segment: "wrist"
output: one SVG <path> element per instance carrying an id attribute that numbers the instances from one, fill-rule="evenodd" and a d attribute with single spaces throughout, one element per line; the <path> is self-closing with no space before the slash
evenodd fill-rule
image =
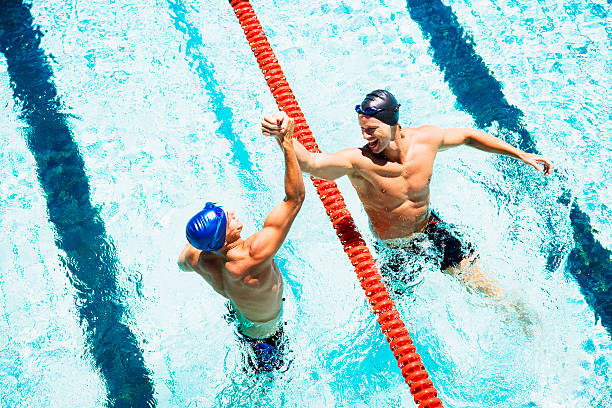
<path id="1" fill-rule="evenodd" d="M 523 160 L 521 161 L 526 161 L 527 159 L 527 153 L 519 150 L 515 153 L 518 159 Z"/>

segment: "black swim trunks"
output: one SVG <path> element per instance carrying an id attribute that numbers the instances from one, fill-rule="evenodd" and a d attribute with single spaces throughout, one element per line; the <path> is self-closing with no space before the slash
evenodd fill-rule
<path id="1" fill-rule="evenodd" d="M 443 271 L 451 267 L 456 267 L 465 259 L 472 259 L 475 253 L 475 250 L 472 244 L 464 239 L 463 234 L 453 225 L 444 222 L 432 211 L 427 225 L 424 232 L 435 245 L 441 253 L 442 259 L 440 266 Z"/>
<path id="2" fill-rule="evenodd" d="M 435 265 L 442 270 L 458 266 L 464 259 L 475 260 L 477 256 L 473 246 L 463 235 L 456 226 L 444 222 L 432 211 L 427 225 L 422 233 L 417 233 L 408 238 L 394 239 L 375 242 L 375 248 L 380 257 L 379 261 L 382 275 L 390 288 L 398 288 L 402 294 L 406 287 L 411 287 L 420 282 L 423 268 L 428 264 Z"/>
<path id="3" fill-rule="evenodd" d="M 245 367 L 249 367 L 253 372 L 258 373 L 271 372 L 279 370 L 286 366 L 285 358 L 287 347 L 287 340 L 284 331 L 282 324 L 276 334 L 264 339 L 254 339 L 239 332 L 238 339 L 245 348 L 242 356 Z"/>
<path id="4" fill-rule="evenodd" d="M 228 314 L 225 315 L 225 320 L 236 325 L 236 335 L 241 347 L 243 367 L 246 371 L 250 371 L 256 373 L 269 373 L 278 370 L 288 368 L 290 362 L 286 361 L 285 357 L 288 351 L 287 337 L 284 332 L 284 325 L 282 321 L 278 321 L 276 332 L 270 336 L 263 338 L 253 338 L 243 333 L 240 325 L 245 319 L 231 302 L 227 302 Z"/>

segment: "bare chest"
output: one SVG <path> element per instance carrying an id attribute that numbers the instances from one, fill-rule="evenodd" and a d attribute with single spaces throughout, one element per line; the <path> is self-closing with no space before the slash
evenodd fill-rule
<path id="1" fill-rule="evenodd" d="M 351 178 L 351 181 L 362 199 L 366 198 L 378 201 L 413 200 L 420 200 L 424 195 L 428 195 L 430 182 L 432 175 L 432 166 L 416 166 L 412 164 L 403 165 L 398 163 L 393 163 L 378 169 L 371 169 Z"/>

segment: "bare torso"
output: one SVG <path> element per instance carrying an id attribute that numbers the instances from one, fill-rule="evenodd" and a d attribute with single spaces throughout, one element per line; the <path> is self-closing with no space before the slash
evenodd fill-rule
<path id="1" fill-rule="evenodd" d="M 283 291 L 283 281 L 278 267 L 272 258 L 262 263 L 258 263 L 249 255 L 249 251 L 243 246 L 229 250 L 225 260 L 215 253 L 199 251 L 189 245 L 183 251 L 196 251 L 191 255 L 198 258 L 190 262 L 192 269 L 203 277 L 213 288 L 217 292 L 234 303 L 240 312 L 248 319 L 254 322 L 264 322 L 274 319 L 280 311 Z"/>
<path id="2" fill-rule="evenodd" d="M 429 186 L 432 174 L 434 161 L 437 151 L 437 145 L 427 139 L 427 132 L 418 129 L 401 129 L 404 139 L 401 144 L 401 161 L 391 161 L 383 154 L 374 154 L 367 146 L 357 149 L 359 153 L 357 171 L 349 177 L 358 194 L 370 221 L 372 229 L 376 236 L 381 239 L 389 239 L 407 237 L 414 233 L 424 231 L 429 215 Z"/>

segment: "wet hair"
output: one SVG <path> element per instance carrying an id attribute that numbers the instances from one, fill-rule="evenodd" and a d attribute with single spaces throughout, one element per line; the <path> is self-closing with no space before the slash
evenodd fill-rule
<path id="1" fill-rule="evenodd" d="M 397 125 L 399 120 L 399 107 L 401 106 L 397 101 L 393 94 L 385 90 L 375 90 L 366 95 L 361 104 L 356 106 L 355 110 L 359 113 L 375 118 L 391 126 Z"/>
<path id="2" fill-rule="evenodd" d="M 223 247 L 225 242 L 227 219 L 226 215 L 221 207 L 211 202 L 207 202 L 204 208 L 190 219 L 186 227 L 186 237 L 190 244 L 196 248 L 203 251 L 216 251 Z"/>

